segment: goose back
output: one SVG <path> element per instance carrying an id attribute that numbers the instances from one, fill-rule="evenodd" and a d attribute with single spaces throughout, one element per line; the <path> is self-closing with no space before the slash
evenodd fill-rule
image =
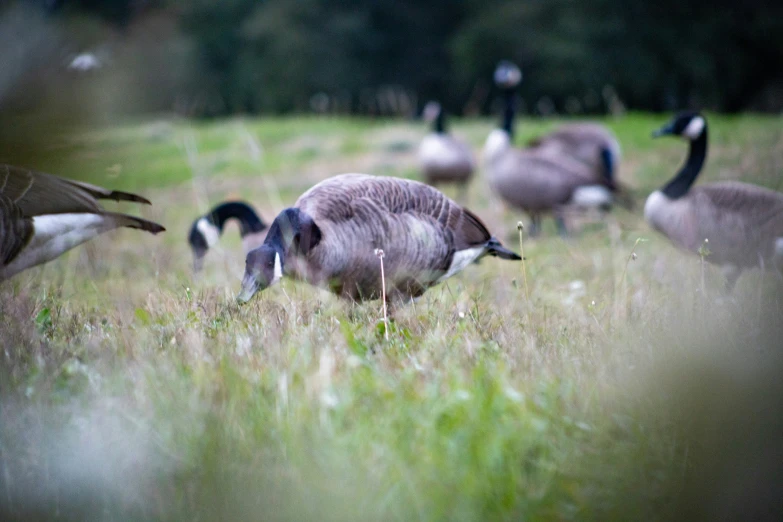
<path id="1" fill-rule="evenodd" d="M 475 160 L 469 145 L 445 133 L 432 133 L 425 136 L 420 145 L 418 153 L 418 160 L 426 181 L 431 184 L 442 182 L 469 182 L 475 168 Z"/>

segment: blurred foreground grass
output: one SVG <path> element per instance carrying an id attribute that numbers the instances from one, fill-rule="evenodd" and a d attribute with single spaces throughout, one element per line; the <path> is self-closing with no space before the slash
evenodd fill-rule
<path id="1" fill-rule="evenodd" d="M 526 301 L 519 267 L 488 258 L 401 311 L 386 342 L 378 325 L 379 303 L 352 307 L 317 289 L 287 281 L 240 309 L 233 301 L 244 262 L 235 228 L 231 225 L 201 278 L 193 279 L 185 237 L 191 220 L 225 196 L 254 201 L 267 221 L 319 179 L 349 170 L 416 178 L 415 149 L 425 130 L 419 123 L 317 118 L 236 120 L 206 123 L 160 120 L 91 131 L 52 141 L 69 158 L 57 173 L 117 188 L 140 191 L 154 202 L 143 214 L 168 226 L 161 238 L 124 230 L 76 250 L 53 263 L 21 275 L 0 288 L 0 460 L 0 513 L 4 519 L 207 520 L 285 520 L 700 519 L 773 518 L 780 513 L 782 396 L 779 383 L 783 285 L 774 275 L 746 274 L 732 297 L 721 295 L 718 271 L 676 251 L 648 230 L 640 217 L 644 196 L 671 176 L 685 156 L 685 143 L 648 139 L 665 117 L 634 115 L 606 122 L 618 133 L 625 155 L 619 176 L 635 189 L 637 212 L 614 211 L 606 224 L 574 221 L 582 229 L 566 242 L 554 236 L 551 224 L 541 239 L 525 242 L 531 301 Z M 711 117 L 711 149 L 704 180 L 742 179 L 779 189 L 783 170 L 783 127 L 778 117 Z M 468 204 L 515 249 L 517 216 L 495 207 L 479 171 Z M 491 121 L 455 121 L 454 130 L 479 148 Z M 524 120 L 519 127 L 521 143 L 556 123 Z"/>

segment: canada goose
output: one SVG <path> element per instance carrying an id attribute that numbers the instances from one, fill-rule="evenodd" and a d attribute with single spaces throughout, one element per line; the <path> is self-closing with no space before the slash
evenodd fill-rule
<path id="1" fill-rule="evenodd" d="M 620 145 L 613 133 L 602 125 L 595 123 L 573 123 L 560 126 L 554 131 L 529 141 L 529 147 L 546 155 L 557 156 L 566 154 L 588 165 L 593 178 L 597 182 L 607 181 L 612 184 L 615 179 L 616 169 L 620 159 L 621 153 Z"/>
<path id="2" fill-rule="evenodd" d="M 667 237 L 678 247 L 695 253 L 704 245 L 709 250 L 706 261 L 723 266 L 730 291 L 744 268 L 780 266 L 783 255 L 783 194 L 750 184 L 733 181 L 710 183 L 692 187 L 706 159 L 708 139 L 708 126 L 704 116 L 696 112 L 684 112 L 654 133 L 653 137 L 668 135 L 680 136 L 690 142 L 690 151 L 686 163 L 665 186 L 649 195 L 644 208 L 645 219 L 655 229 Z"/>
<path id="3" fill-rule="evenodd" d="M 520 261 L 520 256 L 505 248 L 488 232 L 480 219 L 431 186 L 411 180 L 356 174 L 344 174 L 324 180 L 300 196 L 294 207 L 283 210 L 271 224 L 264 245 L 247 254 L 245 274 L 238 300 L 247 301 L 257 292 L 274 284 L 284 275 L 329 288 L 334 293 L 353 300 L 380 299 L 382 289 L 380 261 L 375 252 L 378 248 L 384 251 L 383 264 L 388 302 L 419 296 L 430 287 L 459 272 L 472 262 L 486 255 Z"/>
<path id="4" fill-rule="evenodd" d="M 432 101 L 425 106 L 423 113 L 425 121 L 433 122 L 433 131 L 424 137 L 418 150 L 419 163 L 427 183 L 434 186 L 444 182 L 452 182 L 460 185 L 460 199 L 464 201 L 465 191 L 475 168 L 475 161 L 473 153 L 467 144 L 448 134 L 446 128 L 444 111 L 439 103 Z"/>
<path id="5" fill-rule="evenodd" d="M 241 201 L 227 201 L 217 205 L 207 214 L 196 219 L 191 226 L 188 239 L 194 258 L 194 271 L 198 272 L 202 268 L 204 257 L 209 249 L 217 243 L 227 221 L 234 219 L 238 220 L 244 250 L 246 254 L 263 243 L 265 236 L 264 231 L 267 227 L 249 204 Z"/>
<path id="6" fill-rule="evenodd" d="M 8 279 L 21 271 L 52 260 L 69 250 L 107 231 L 122 227 L 141 229 L 156 234 L 166 229 L 160 225 L 137 217 L 105 211 L 100 207 L 97 200 L 104 199 L 122 200 L 150 204 L 145 198 L 132 194 L 116 191 L 8 165 L 0 165 L 0 281 Z"/>
<path id="7" fill-rule="evenodd" d="M 630 210 L 635 205 L 629 189 L 617 179 L 617 167 L 621 158 L 621 148 L 616 136 L 602 124 L 589 123 L 574 123 L 563 125 L 554 131 L 529 141 L 528 147 L 547 157 L 559 158 L 566 155 L 585 164 L 588 168 L 578 170 L 588 175 L 596 184 L 590 190 L 610 193 L 607 199 L 618 203 Z"/>
<path id="8" fill-rule="evenodd" d="M 512 63 L 502 60 L 495 72 L 495 82 L 503 91 L 505 102 L 502 125 L 490 133 L 484 145 L 485 166 L 490 187 L 503 200 L 511 206 L 522 209 L 530 215 L 532 223 L 530 234 L 537 235 L 540 231 L 540 220 L 542 215 L 549 212 L 554 214 L 560 233 L 566 234 L 563 212 L 566 207 L 571 205 L 593 207 L 611 205 L 611 194 L 603 183 L 596 183 L 585 164 L 566 155 L 555 157 L 537 153 L 535 149 L 521 149 L 513 146 L 515 105 L 514 99 L 515 89 L 521 80 L 521 71 Z"/>

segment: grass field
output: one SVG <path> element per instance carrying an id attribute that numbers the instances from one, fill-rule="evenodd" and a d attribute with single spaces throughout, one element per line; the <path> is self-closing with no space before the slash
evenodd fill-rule
<path id="1" fill-rule="evenodd" d="M 255 203 L 267 221 L 317 181 L 334 174 L 353 171 L 418 178 L 414 152 L 426 129 L 416 122 L 345 119 L 242 119 L 205 123 L 161 119 L 90 131 L 54 142 L 36 168 L 143 194 L 154 203 L 140 212 L 169 228 L 157 238 L 128 230 L 106 235 L 50 264 L 28 271 L 0 287 L 0 513 L 5 519 L 154 520 L 587 520 L 699 519 L 748 514 L 749 492 L 781 484 L 777 468 L 763 465 L 780 454 L 779 325 L 783 307 L 783 284 L 774 274 L 745 273 L 732 296 L 723 295 L 721 274 L 698 258 L 677 251 L 646 227 L 640 214 L 646 195 L 671 177 L 686 154 L 686 143 L 648 138 L 666 117 L 635 114 L 606 121 L 623 143 L 620 178 L 632 187 L 638 204 L 634 212 L 617 209 L 603 222 L 575 218 L 573 238 L 561 240 L 548 222 L 540 239 L 524 241 L 529 297 L 520 265 L 488 259 L 426 293 L 422 300 L 400 311 L 385 341 L 377 301 L 353 307 L 320 290 L 288 280 L 240 308 L 234 301 L 244 264 L 237 228 L 229 226 L 218 249 L 209 253 L 204 274 L 194 279 L 186 236 L 191 221 L 221 199 L 237 196 Z M 779 117 L 710 117 L 711 153 L 702 180 L 737 179 L 783 189 L 783 126 Z M 471 186 L 469 205 L 513 249 L 520 250 L 516 224 L 523 216 L 503 211 L 493 203 L 480 170 Z M 455 121 L 453 130 L 479 149 L 492 121 Z M 522 120 L 518 143 L 557 125 L 557 121 Z"/>

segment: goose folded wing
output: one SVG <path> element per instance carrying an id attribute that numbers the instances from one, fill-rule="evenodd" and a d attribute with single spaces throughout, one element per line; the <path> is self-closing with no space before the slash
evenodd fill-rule
<path id="1" fill-rule="evenodd" d="M 418 215 L 426 219 L 432 219 L 453 236 L 454 247 L 458 250 L 486 243 L 492 237 L 486 227 L 477 216 L 454 202 L 439 191 L 425 184 L 405 180 L 385 179 L 385 184 L 374 188 L 370 196 L 384 206 L 391 213 L 410 213 Z"/>
<path id="2" fill-rule="evenodd" d="M 46 174 L 3 164 L 0 168 L 0 194 L 16 204 L 25 216 L 33 216 L 51 214 L 89 212 L 98 213 L 103 212 L 97 199 L 109 199 L 131 201 L 148 204 L 147 200 L 135 195 L 106 189 L 85 183 L 69 180 Z"/>
<path id="3" fill-rule="evenodd" d="M 0 194 L 0 266 L 7 265 L 14 260 L 19 253 L 29 242 L 32 237 L 34 230 L 32 220 L 23 216 L 21 209 L 6 197 Z"/>

